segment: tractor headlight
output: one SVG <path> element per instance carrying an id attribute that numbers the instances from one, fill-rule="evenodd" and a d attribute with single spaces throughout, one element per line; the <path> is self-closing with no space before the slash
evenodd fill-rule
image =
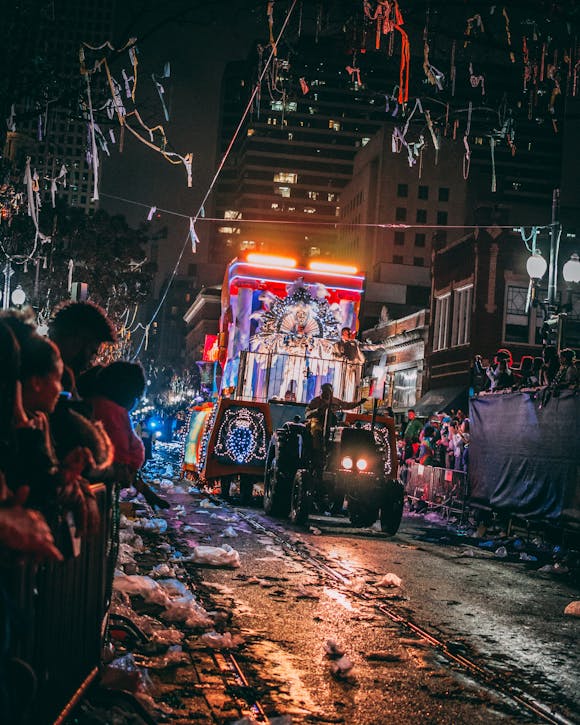
<path id="1" fill-rule="evenodd" d="M 368 462 L 365 458 L 361 458 L 357 460 L 356 465 L 357 469 L 362 472 L 362 471 L 366 471 L 368 466 Z"/>
<path id="2" fill-rule="evenodd" d="M 349 470 L 351 470 L 353 466 L 353 460 L 350 456 L 346 456 L 342 458 L 341 465 L 344 469 Z"/>

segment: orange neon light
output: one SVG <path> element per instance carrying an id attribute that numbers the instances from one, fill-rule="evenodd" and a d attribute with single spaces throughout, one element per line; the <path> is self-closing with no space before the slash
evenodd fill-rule
<path id="1" fill-rule="evenodd" d="M 269 266 L 273 266 L 293 268 L 297 267 L 297 261 L 292 258 L 256 253 L 251 253 L 247 255 L 247 261 L 251 263 Z"/>
<path id="2" fill-rule="evenodd" d="M 359 271 L 357 267 L 350 265 L 342 265 L 317 261 L 313 261 L 308 264 L 310 270 L 343 274 L 355 274 Z"/>

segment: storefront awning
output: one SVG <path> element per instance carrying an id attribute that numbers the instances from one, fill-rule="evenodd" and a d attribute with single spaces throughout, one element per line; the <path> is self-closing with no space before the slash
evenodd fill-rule
<path id="1" fill-rule="evenodd" d="M 464 387 L 441 387 L 443 388 L 433 389 L 429 391 L 418 401 L 414 407 L 417 416 L 426 417 L 438 412 L 450 412 L 452 408 L 453 410 L 461 409 L 467 414 L 468 398 L 468 389 Z"/>

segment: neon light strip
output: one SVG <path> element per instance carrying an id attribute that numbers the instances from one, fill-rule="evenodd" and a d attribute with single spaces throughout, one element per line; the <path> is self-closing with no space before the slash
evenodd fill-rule
<path id="1" fill-rule="evenodd" d="M 238 266 L 242 265 L 246 267 L 280 271 L 285 273 L 292 272 L 293 275 L 303 273 L 310 276 L 315 276 L 321 273 L 317 270 L 313 270 L 300 268 L 278 267 L 267 265 L 262 265 L 255 263 L 250 264 L 250 263 L 239 261 L 231 265 L 230 270 L 230 277 L 232 277 L 232 273 Z M 360 275 L 344 274 L 332 272 L 325 272 L 326 275 L 333 277 L 343 278 L 357 280 L 364 282 L 364 275 Z"/>
<path id="2" fill-rule="evenodd" d="M 246 280 L 254 282 L 259 284 L 261 282 L 269 282 L 283 284 L 286 282 L 283 280 L 264 277 L 257 278 L 244 275 L 236 275 L 230 280 L 230 284 L 237 282 L 239 280 Z M 332 290 L 351 292 L 361 295 L 363 290 L 352 287 L 345 287 L 330 285 L 327 286 Z"/>

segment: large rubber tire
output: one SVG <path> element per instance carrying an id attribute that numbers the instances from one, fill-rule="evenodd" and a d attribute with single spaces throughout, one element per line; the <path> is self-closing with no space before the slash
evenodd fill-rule
<path id="1" fill-rule="evenodd" d="M 275 456 L 276 450 L 274 443 L 272 443 L 269 448 L 264 479 L 264 495 L 263 504 L 265 512 L 269 515 L 283 518 L 288 517 L 290 510 L 292 483 L 278 468 L 278 462 Z"/>
<path id="2" fill-rule="evenodd" d="M 308 521 L 310 505 L 311 487 L 310 475 L 306 469 L 299 469 L 296 473 L 292 485 L 292 490 L 289 517 L 290 521 L 294 524 L 302 526 L 306 525 Z"/>
<path id="3" fill-rule="evenodd" d="M 348 506 L 349 518 L 353 526 L 364 528 L 369 527 L 376 522 L 379 517 L 379 512 L 376 506 L 371 506 L 364 502 L 354 500 L 349 497 L 348 502 Z"/>
<path id="4" fill-rule="evenodd" d="M 240 500 L 240 504 L 247 507 L 251 506 L 253 502 L 254 477 L 246 474 L 240 474 L 239 478 Z"/>
<path id="5" fill-rule="evenodd" d="M 380 516 L 381 530 L 386 533 L 392 536 L 396 534 L 399 528 L 402 518 L 404 502 L 404 488 L 398 481 L 388 480 L 386 484 L 382 497 Z"/>

